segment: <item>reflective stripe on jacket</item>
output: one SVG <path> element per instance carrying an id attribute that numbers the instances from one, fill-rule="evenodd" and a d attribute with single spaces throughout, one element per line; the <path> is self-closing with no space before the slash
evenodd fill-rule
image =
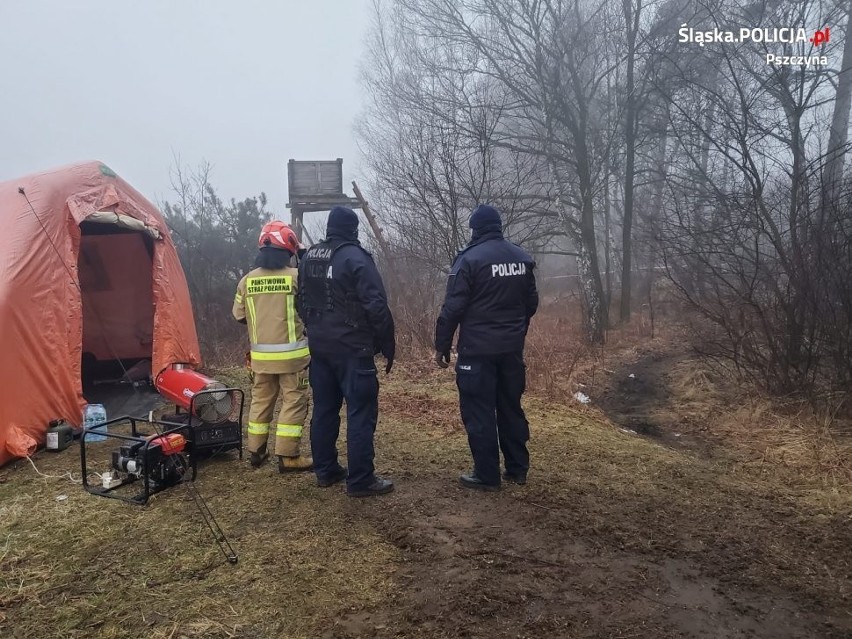
<path id="1" fill-rule="evenodd" d="M 298 271 L 294 268 L 287 267 L 279 270 L 256 268 L 243 277 L 238 286 L 233 305 L 233 315 L 237 320 L 246 321 L 251 349 L 252 370 L 262 373 L 291 373 L 305 368 L 309 362 L 309 352 L 303 324 L 296 311 L 296 297 L 298 293 Z"/>

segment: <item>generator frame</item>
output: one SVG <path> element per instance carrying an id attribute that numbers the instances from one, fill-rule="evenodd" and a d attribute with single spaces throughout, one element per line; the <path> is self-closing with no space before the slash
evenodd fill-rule
<path id="1" fill-rule="evenodd" d="M 107 488 L 90 484 L 88 480 L 89 474 L 87 463 L 86 444 L 87 435 L 98 435 L 124 442 L 137 444 L 142 443 L 140 455 L 146 457 L 152 442 L 160 437 L 175 433 L 183 435 L 187 443 L 185 459 L 189 460 L 186 473 L 177 484 L 194 481 L 197 475 L 197 457 L 194 453 L 194 433 L 188 424 L 177 425 L 163 421 L 127 416 L 111 419 L 97 426 L 107 426 L 105 431 L 90 431 L 84 429 L 80 437 L 80 447 L 82 478 L 83 487 L 88 493 L 100 496 L 119 500 L 138 505 L 145 505 L 151 496 L 171 487 L 173 485 L 156 485 L 152 483 L 147 472 L 142 473 L 141 476 L 125 477 L 118 485 Z M 133 496 L 128 496 L 112 493 L 124 487 L 140 481 L 144 482 L 142 491 Z M 109 431 L 109 426 L 122 424 L 130 422 L 131 435 L 126 435 Z M 138 427 L 140 423 L 153 425 L 153 432 L 147 433 L 141 432 Z"/>

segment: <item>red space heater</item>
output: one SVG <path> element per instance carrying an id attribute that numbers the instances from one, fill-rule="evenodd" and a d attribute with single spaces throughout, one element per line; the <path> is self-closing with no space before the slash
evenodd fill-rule
<path id="1" fill-rule="evenodd" d="M 241 389 L 229 387 L 196 371 L 181 364 L 175 364 L 156 375 L 155 385 L 159 393 L 168 400 L 176 405 L 177 411 L 175 416 L 165 417 L 164 421 L 189 424 L 193 429 L 195 438 L 194 447 L 198 454 L 219 452 L 239 447 L 241 457 L 242 435 L 241 425 L 244 401 L 244 393 Z"/>

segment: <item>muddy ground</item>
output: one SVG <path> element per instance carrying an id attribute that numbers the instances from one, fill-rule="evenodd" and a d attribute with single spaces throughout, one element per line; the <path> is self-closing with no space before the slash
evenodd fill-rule
<path id="1" fill-rule="evenodd" d="M 676 408 L 678 399 L 671 386 L 678 366 L 693 359 L 691 354 L 683 351 L 665 352 L 652 351 L 639 353 L 635 360 L 624 363 L 610 373 L 594 403 L 613 423 L 630 432 L 656 440 L 668 446 L 688 448 L 705 455 L 712 454 L 714 440 L 706 424 L 696 423 Z"/>
<path id="2" fill-rule="evenodd" d="M 449 637 L 658 638 L 691 637 L 852 638 L 852 498 L 848 485 L 829 485 L 804 478 L 787 468 L 756 467 L 726 455 L 718 442 L 701 445 L 700 430 L 677 431 L 677 423 L 661 422 L 649 397 L 666 398 L 666 386 L 641 365 L 633 371 L 643 389 L 632 394 L 641 402 L 601 403 L 613 417 L 611 422 L 597 408 L 572 405 L 568 399 L 529 397 L 526 403 L 532 427 L 530 484 L 506 487 L 498 494 L 471 493 L 456 483 L 469 461 L 450 373 L 399 370 L 383 384 L 377 458 L 379 470 L 396 480 L 397 492 L 383 498 L 351 500 L 340 489 L 318 490 L 309 476 L 279 476 L 271 464 L 255 472 L 237 460 L 216 462 L 203 467 L 198 484 L 241 557 L 236 567 L 224 562 L 192 510 L 182 487 L 158 496 L 144 510 L 87 495 L 64 479 L 38 477 L 26 461 L 0 470 L 0 637 L 378 637 Z M 42 452 L 35 461 L 42 472 L 54 475 L 75 467 L 72 452 L 52 457 Z M 612 397 L 631 397 L 620 384 L 621 371 L 613 371 Z M 664 379 L 667 361 L 650 366 Z"/>

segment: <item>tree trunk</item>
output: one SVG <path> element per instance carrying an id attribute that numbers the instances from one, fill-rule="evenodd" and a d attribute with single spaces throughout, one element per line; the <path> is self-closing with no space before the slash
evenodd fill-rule
<path id="1" fill-rule="evenodd" d="M 584 147 L 580 146 L 580 151 L 577 155 L 577 163 L 581 201 L 579 228 L 572 223 L 566 223 L 566 231 L 577 247 L 578 255 L 577 259 L 579 280 L 583 299 L 584 322 L 589 342 L 603 345 L 608 325 L 608 309 L 605 304 L 605 299 L 598 259 L 594 218 L 593 194 L 590 169 Z M 548 168 L 559 195 L 557 206 L 563 210 L 564 219 L 568 220 L 572 217 L 571 213 L 566 211 L 567 189 L 554 162 L 548 157 Z"/>
<path id="2" fill-rule="evenodd" d="M 852 0 L 849 0 L 847 8 L 847 20 L 844 49 L 838 81 L 835 104 L 829 138 L 826 164 L 823 208 L 832 206 L 839 193 L 843 175 L 844 157 L 848 140 L 848 133 L 850 110 L 852 103 L 852 34 L 850 30 L 852 26 Z"/>
<path id="3" fill-rule="evenodd" d="M 611 246 L 612 242 L 611 232 L 610 189 L 609 172 L 607 171 L 604 177 L 604 209 L 605 243 L 605 306 L 609 310 L 612 300 Z"/>
<path id="4" fill-rule="evenodd" d="M 608 325 L 608 311 L 605 305 L 605 300 L 597 253 L 592 200 L 590 191 L 583 199 L 580 230 L 580 247 L 578 261 L 578 267 L 586 308 L 587 331 L 590 342 L 594 344 L 601 344 L 605 342 L 606 329 Z"/>
<path id="5" fill-rule="evenodd" d="M 692 250 L 698 255 L 703 248 L 697 244 L 697 238 L 702 237 L 705 228 L 708 215 L 712 215 L 712 211 L 709 211 L 707 190 L 710 180 L 708 176 L 711 141 L 709 135 L 701 135 L 700 140 L 700 154 L 699 159 L 701 188 L 696 190 L 695 218 L 694 222 L 695 232 L 693 240 L 695 244 Z M 704 267 L 699 263 L 695 263 L 690 276 L 691 286 L 691 294 L 704 297 L 705 281 Z M 702 125 L 705 132 L 710 132 L 714 126 L 715 105 L 711 103 L 707 108 Z"/>
<path id="6" fill-rule="evenodd" d="M 666 102 L 662 113 L 657 118 L 657 130 L 659 137 L 654 155 L 654 185 L 651 210 L 649 217 L 653 233 L 655 233 L 662 215 L 664 188 L 667 176 L 666 165 L 666 157 L 668 145 L 668 128 L 670 109 L 670 104 Z"/>
<path id="7" fill-rule="evenodd" d="M 586 330 L 589 341 L 594 344 L 603 344 L 605 340 L 607 317 L 599 271 L 596 267 L 596 258 L 583 242 L 580 246 L 579 255 L 577 262 L 585 309 L 584 317 L 586 325 Z"/>
<path id="8" fill-rule="evenodd" d="M 644 222 L 648 230 L 648 277 L 647 296 L 651 327 L 651 337 L 654 338 L 654 312 L 652 294 L 658 252 L 658 234 L 662 217 L 664 187 L 667 176 L 666 162 L 668 143 L 668 129 L 670 110 L 670 104 L 666 102 L 662 113 L 658 115 L 656 129 L 659 136 L 654 154 L 654 165 L 655 181 L 653 191 L 651 210 Z"/>
<path id="9" fill-rule="evenodd" d="M 631 311 L 632 242 L 632 233 L 636 136 L 636 108 L 634 72 L 636 48 L 636 39 L 641 8 L 641 0 L 638 3 L 634 14 L 632 0 L 623 0 L 623 6 L 628 45 L 627 60 L 625 127 L 626 156 L 624 194 L 624 216 L 622 230 L 622 275 L 620 316 L 621 322 L 629 322 Z"/>

